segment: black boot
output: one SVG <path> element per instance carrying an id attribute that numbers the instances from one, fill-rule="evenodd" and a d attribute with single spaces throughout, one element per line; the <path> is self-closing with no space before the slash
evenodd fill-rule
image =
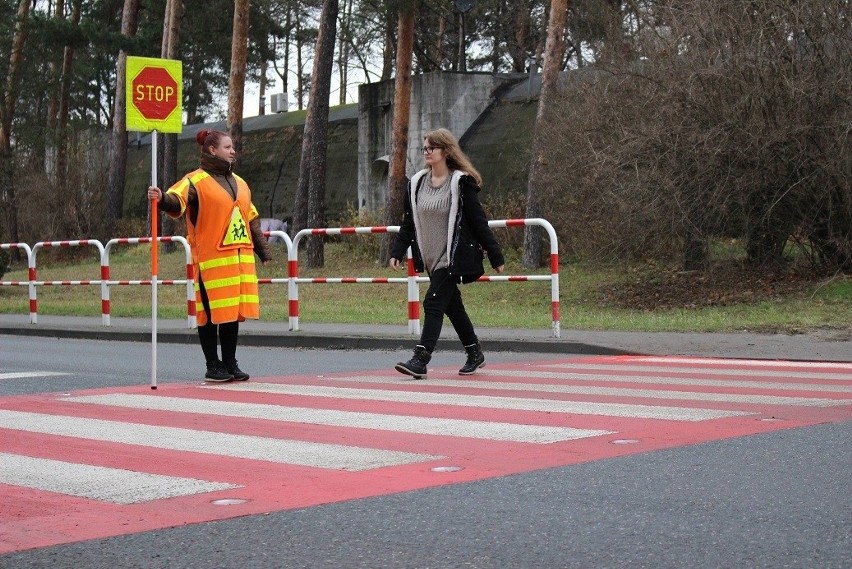
<path id="1" fill-rule="evenodd" d="M 474 373 L 476 369 L 485 366 L 485 359 L 480 345 L 477 341 L 477 343 L 464 347 L 467 354 L 467 359 L 465 365 L 458 371 L 459 375 L 469 375 Z"/>
<path id="2" fill-rule="evenodd" d="M 207 371 L 205 375 L 206 380 L 216 382 L 226 382 L 235 378 L 226 368 L 222 361 L 218 360 L 207 361 Z"/>
<path id="3" fill-rule="evenodd" d="M 250 375 L 244 372 L 238 367 L 236 359 L 232 359 L 224 362 L 225 369 L 233 376 L 234 381 L 245 381 L 249 379 Z"/>
<path id="4" fill-rule="evenodd" d="M 427 369 L 427 365 L 431 359 L 431 352 L 421 345 L 417 345 L 414 350 L 413 357 L 405 363 L 400 362 L 394 368 L 401 373 L 411 376 L 415 379 L 426 379 Z"/>

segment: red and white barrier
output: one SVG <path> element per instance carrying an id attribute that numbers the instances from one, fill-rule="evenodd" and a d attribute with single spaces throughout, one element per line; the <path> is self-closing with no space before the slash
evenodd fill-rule
<path id="1" fill-rule="evenodd" d="M 35 325 L 37 317 L 37 303 L 36 288 L 34 283 L 36 278 L 36 271 L 35 260 L 33 256 L 31 247 L 25 243 L 5 243 L 0 245 L 0 249 L 24 249 L 27 255 L 28 265 L 28 281 L 0 281 L 0 286 L 28 286 L 29 307 L 30 323 Z"/>
<path id="2" fill-rule="evenodd" d="M 102 293 L 102 321 L 105 326 L 110 326 L 110 310 L 109 287 L 125 285 L 153 285 L 152 280 L 110 280 L 109 255 L 113 245 L 151 243 L 151 237 L 119 238 L 110 240 L 105 247 L 97 240 L 54 241 L 37 243 L 32 249 L 25 243 L 10 243 L 0 244 L 1 249 L 21 248 L 27 252 L 29 273 L 28 281 L 0 281 L 0 286 L 29 286 L 30 323 L 37 324 L 37 286 L 64 285 L 100 285 Z M 289 330 L 299 331 L 299 284 L 315 283 L 320 284 L 407 284 L 408 331 L 415 335 L 420 333 L 419 282 L 429 282 L 429 277 L 416 275 L 410 248 L 407 253 L 406 266 L 407 277 L 333 277 L 299 278 L 298 246 L 301 240 L 310 235 L 344 235 L 397 233 L 400 226 L 373 226 L 367 227 L 324 228 L 302 229 L 292 240 L 287 233 L 280 231 L 268 231 L 263 234 L 281 237 L 288 249 L 287 278 L 271 278 L 257 279 L 260 284 L 288 284 Z M 101 260 L 101 278 L 97 280 L 38 281 L 36 277 L 36 256 L 40 248 L 91 245 L 99 248 Z M 550 275 L 488 275 L 480 277 L 479 281 L 494 282 L 551 281 L 551 313 L 553 337 L 560 338 L 559 265 L 557 236 L 551 224 L 542 218 L 490 220 L 489 227 L 510 227 L 541 226 L 548 234 L 550 245 Z M 195 280 L 190 247 L 185 238 L 178 236 L 157 237 L 157 242 L 174 242 L 183 244 L 186 257 L 186 279 L 158 280 L 157 285 L 187 285 L 187 324 L 190 329 L 196 327 Z"/>
<path id="3" fill-rule="evenodd" d="M 140 238 L 119 238 L 108 241 L 106 248 L 99 240 L 90 239 L 38 242 L 31 248 L 26 243 L 0 243 L 0 249 L 20 248 L 27 252 L 28 264 L 28 281 L 0 281 L 0 286 L 27 286 L 29 291 L 30 324 L 37 324 L 38 309 L 37 286 L 50 286 L 99 285 L 101 289 L 101 305 L 102 325 L 110 326 L 110 308 L 109 287 L 117 285 L 152 285 L 151 279 L 118 281 L 110 280 L 109 253 L 112 246 L 118 244 L 151 243 L 151 237 Z M 98 248 L 100 260 L 100 279 L 80 280 L 50 280 L 38 281 L 37 276 L 37 257 L 39 250 L 60 247 L 76 247 L 86 245 Z M 187 262 L 186 279 L 158 280 L 156 284 L 171 285 L 187 285 L 187 303 L 188 327 L 193 328 L 196 324 L 194 284 L 194 271 L 191 260 L 191 253 L 189 245 L 185 238 L 178 236 L 157 237 L 158 242 L 174 242 L 181 243 L 185 250 Z"/>
<path id="4" fill-rule="evenodd" d="M 186 285 L 187 315 L 187 328 L 196 328 L 196 315 L 194 267 L 192 261 L 190 246 L 185 238 L 180 236 L 162 236 L 157 238 L 157 242 L 170 242 L 179 243 L 184 247 L 186 263 L 186 279 L 157 279 L 157 285 Z M 152 279 L 133 280 L 110 280 L 109 265 L 109 255 L 113 245 L 134 244 L 146 244 L 152 241 L 152 237 L 141 237 L 137 238 L 114 238 L 107 242 L 104 252 L 104 264 L 106 268 L 106 272 L 103 277 L 106 282 L 107 286 L 103 300 L 104 307 L 103 312 L 106 316 L 105 326 L 110 326 L 109 316 L 110 310 L 109 286 L 138 285 L 153 285 Z"/>
<path id="5" fill-rule="evenodd" d="M 104 246 L 100 241 L 92 239 L 83 239 L 81 240 L 49 241 L 36 243 L 33 247 L 32 252 L 32 265 L 33 269 L 31 275 L 33 285 L 52 286 L 56 285 L 60 286 L 75 285 L 100 285 L 101 289 L 102 303 L 102 321 L 103 325 L 108 325 L 109 318 L 108 314 L 103 312 L 104 308 L 103 299 L 107 294 L 104 276 L 108 271 L 104 264 Z M 35 275 L 36 260 L 39 250 L 58 247 L 63 248 L 76 247 L 90 245 L 95 247 L 99 250 L 100 264 L 100 272 L 101 278 L 93 280 L 63 280 L 41 281 L 36 280 Z M 35 324 L 37 316 L 37 309 L 31 313 L 31 323 Z"/>
<path id="6" fill-rule="evenodd" d="M 296 332 L 299 328 L 299 307 L 298 284 L 303 283 L 316 283 L 320 284 L 339 283 L 351 284 L 358 283 L 383 284 L 394 283 L 409 283 L 409 296 L 411 292 L 411 281 L 413 277 L 413 270 L 410 276 L 405 278 L 383 277 L 340 277 L 298 278 L 298 249 L 301 239 L 310 235 L 342 235 L 395 233 L 399 232 L 399 226 L 370 226 L 368 227 L 319 228 L 303 229 L 296 234 L 288 251 L 288 265 L 289 329 Z M 409 331 L 413 333 L 419 333 L 419 319 L 414 323 L 409 315 Z M 412 330 L 412 326 L 416 326 L 416 330 Z"/>
<path id="7" fill-rule="evenodd" d="M 557 237 L 553 226 L 543 218 L 528 218 L 526 219 L 494 220 L 489 221 L 489 227 L 511 227 L 540 226 L 547 232 L 550 244 L 550 275 L 489 276 L 487 275 L 480 277 L 479 281 L 544 281 L 549 280 L 551 284 L 551 304 L 552 336 L 556 338 L 560 338 L 560 312 L 559 289 L 559 262 Z"/>
<path id="8" fill-rule="evenodd" d="M 293 331 L 299 330 L 299 302 L 298 285 L 306 283 L 408 283 L 408 313 L 409 333 L 420 334 L 419 308 L 419 282 L 429 282 L 429 277 L 419 277 L 415 274 L 410 248 L 406 264 L 408 277 L 403 278 L 338 277 L 310 278 L 298 278 L 298 245 L 302 238 L 311 235 L 377 234 L 399 231 L 399 226 L 376 226 L 372 227 L 323 228 L 303 229 L 296 234 L 288 253 L 288 266 L 289 328 Z M 527 218 L 529 219 L 489 220 L 489 227 L 510 227 L 541 226 L 548 234 L 550 245 L 550 275 L 481 276 L 479 281 L 490 282 L 551 281 L 551 315 L 552 337 L 560 338 L 560 322 L 558 242 L 555 231 L 551 224 L 542 218 Z"/>

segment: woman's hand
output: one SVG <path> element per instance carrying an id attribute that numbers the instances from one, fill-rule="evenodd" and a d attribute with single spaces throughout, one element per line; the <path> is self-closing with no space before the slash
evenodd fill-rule
<path id="1" fill-rule="evenodd" d="M 396 258 L 392 257 L 389 260 L 389 265 L 392 269 L 397 270 L 401 267 L 402 264 L 400 260 Z"/>
<path id="2" fill-rule="evenodd" d="M 150 186 L 147 192 L 147 196 L 149 200 L 155 200 L 158 202 L 162 201 L 162 191 L 158 188 L 154 186 Z"/>
<path id="3" fill-rule="evenodd" d="M 504 271 L 505 265 L 501 265 L 499 266 L 494 268 L 494 269 L 497 273 L 501 273 Z"/>

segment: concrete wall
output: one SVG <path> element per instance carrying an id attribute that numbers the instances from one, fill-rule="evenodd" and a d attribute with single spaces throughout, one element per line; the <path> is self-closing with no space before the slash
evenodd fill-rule
<path id="1" fill-rule="evenodd" d="M 409 177 L 424 165 L 420 150 L 425 133 L 441 127 L 449 128 L 460 139 L 494 100 L 495 92 L 503 86 L 518 81 L 517 77 L 479 73 L 434 72 L 413 77 L 411 104 L 409 114 L 408 154 L 406 160 L 406 172 Z M 359 89 L 358 144 L 358 209 L 374 211 L 383 207 L 386 201 L 387 181 L 392 130 L 394 79 L 384 82 L 361 85 Z"/>

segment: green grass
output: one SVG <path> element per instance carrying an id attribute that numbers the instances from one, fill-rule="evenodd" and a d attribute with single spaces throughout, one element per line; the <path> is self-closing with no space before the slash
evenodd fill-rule
<path id="1" fill-rule="evenodd" d="M 723 331 L 749 330 L 794 332 L 814 328 L 846 328 L 852 323 L 852 278 L 838 277 L 813 284 L 812 288 L 796 295 L 751 303 L 683 309 L 633 310 L 601 305 L 595 293 L 599 286 L 620 282 L 624 272 L 614 267 L 571 264 L 560 267 L 561 329 L 644 331 Z M 406 285 L 402 284 L 312 284 L 300 284 L 300 321 L 323 323 L 403 324 L 407 323 Z M 550 282 L 474 283 L 463 288 L 465 303 L 474 322 L 480 327 L 550 328 Z M 301 277 L 402 277 L 404 272 L 376 266 L 374 252 L 342 242 L 328 244 L 325 251 L 326 266 L 321 269 L 300 269 Z M 39 315 L 100 316 L 100 286 L 81 285 L 77 286 L 40 286 L 37 290 Z M 72 263 L 51 258 L 57 253 L 46 250 L 39 254 L 38 280 L 99 279 L 99 264 L 95 252 Z M 137 280 L 150 278 L 150 247 L 143 245 L 115 249 L 111 255 L 111 279 Z M 111 312 L 113 317 L 151 317 L 151 291 L 149 286 L 110 286 Z M 287 284 L 261 284 L 261 312 L 263 320 L 288 322 Z M 185 318 L 186 286 L 159 286 L 158 291 L 158 315 L 162 318 Z M 0 288 L 0 313 L 29 313 L 27 286 L 4 286 Z M 185 274 L 185 253 L 160 253 L 158 279 L 183 279 Z M 275 245 L 276 260 L 268 267 L 258 265 L 261 278 L 286 278 L 286 251 L 282 245 Z M 506 275 L 531 274 L 520 266 L 517 252 L 508 252 Z M 16 268 L 2 276 L 3 281 L 19 281 L 27 279 L 26 268 Z M 546 268 L 532 273 L 547 274 Z M 421 283 L 421 295 L 427 286 Z"/>

